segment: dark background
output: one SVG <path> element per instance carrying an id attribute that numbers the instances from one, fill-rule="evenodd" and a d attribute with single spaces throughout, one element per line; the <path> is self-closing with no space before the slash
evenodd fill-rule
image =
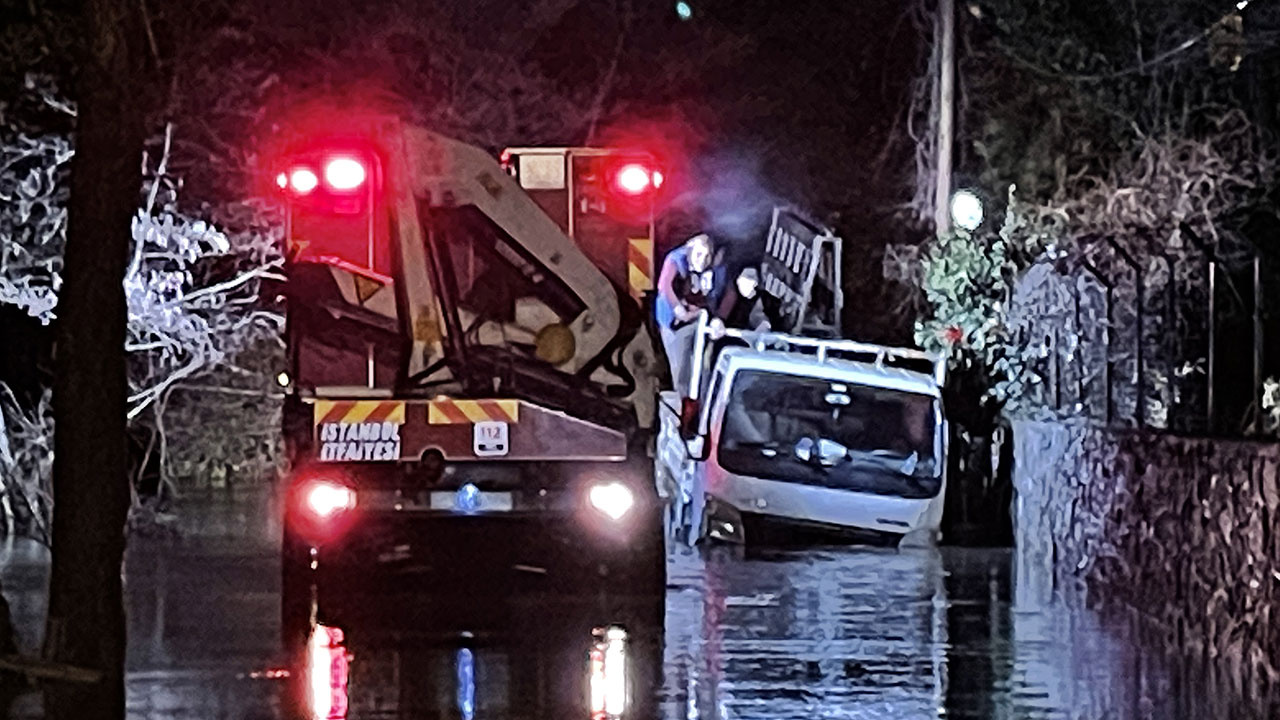
<path id="1" fill-rule="evenodd" d="M 673 1 L 540 0 L 532 4 L 477 0 L 363 2 L 239 1 L 196 0 L 150 8 L 156 44 L 157 137 L 165 122 L 174 122 L 176 142 L 171 166 L 184 177 L 183 201 L 193 206 L 262 194 L 259 159 L 293 107 L 321 96 L 346 96 L 428 122 L 443 62 L 462 53 L 496 108 L 515 107 L 507 124 L 485 122 L 444 129 L 498 152 L 504 145 L 652 142 L 671 160 L 670 202 L 660 225 L 660 250 L 704 229 L 727 243 L 734 266 L 758 254 L 774 203 L 791 203 L 835 226 L 845 240 L 846 317 L 850 334 L 868 340 L 910 341 L 910 318 L 886 314 L 891 289 L 879 278 L 882 249 L 887 242 L 914 241 L 926 235 L 897 210 L 911 197 L 913 147 L 904 130 L 910 84 L 923 68 L 926 43 L 908 17 L 910 5 L 894 0 L 848 2 L 697 0 L 691 21 L 679 20 Z M 66 131 L 66 121 L 23 95 L 23 78 L 29 71 L 52 75 L 65 90 L 74 87 L 73 43 L 77 33 L 70 5 L 0 0 L 0 103 L 0 132 Z M 31 390 L 47 383 L 51 332 L 19 311 L 1 306 L 0 381 Z M 589 139 L 583 121 L 600 84 L 607 85 L 597 126 Z M 543 97 L 557 92 L 571 99 L 545 114 Z"/>

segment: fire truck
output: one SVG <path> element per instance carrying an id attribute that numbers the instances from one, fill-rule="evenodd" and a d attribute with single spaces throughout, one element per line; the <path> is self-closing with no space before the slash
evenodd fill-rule
<path id="1" fill-rule="evenodd" d="M 285 614 L 327 587 L 402 587 L 413 578 L 436 590 L 472 580 L 499 593 L 520 583 L 574 592 L 604 584 L 639 594 L 665 590 L 665 551 L 652 455 L 658 365 L 644 307 L 653 281 L 654 207 L 665 178 L 648 153 L 626 149 L 513 148 L 497 159 L 483 150 L 390 117 L 348 118 L 290 141 L 279 151 L 277 187 L 287 202 L 287 389 L 283 423 L 291 469 L 283 485 L 282 572 Z"/>

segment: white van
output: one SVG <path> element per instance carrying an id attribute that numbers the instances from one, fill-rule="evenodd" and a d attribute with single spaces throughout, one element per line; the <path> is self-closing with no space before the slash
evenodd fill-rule
<path id="1" fill-rule="evenodd" d="M 708 536 L 740 543 L 747 540 L 744 522 L 763 519 L 813 526 L 895 542 L 910 534 L 935 540 L 940 528 L 946 484 L 947 430 L 941 395 L 946 360 L 920 351 L 778 334 L 726 331 L 739 346 L 723 348 L 706 374 L 695 359 L 693 398 L 680 398 L 673 392 L 661 393 L 657 467 L 658 492 L 668 504 L 668 529 L 693 543 Z M 704 326 L 699 333 L 698 359 L 709 332 Z"/>

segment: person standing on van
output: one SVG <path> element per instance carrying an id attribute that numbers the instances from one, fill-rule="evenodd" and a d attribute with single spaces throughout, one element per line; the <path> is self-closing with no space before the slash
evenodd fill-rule
<path id="1" fill-rule="evenodd" d="M 694 236 L 668 254 L 664 260 L 657 286 L 658 293 L 655 302 L 655 316 L 668 360 L 675 389 L 683 395 L 688 395 L 691 379 L 689 375 L 697 318 L 702 310 L 717 312 L 724 295 L 726 280 L 726 271 L 722 261 L 717 256 L 715 244 L 709 235 L 702 233 Z"/>
<path id="2" fill-rule="evenodd" d="M 760 290 L 759 271 L 753 266 L 742 269 L 733 286 L 724 294 L 718 315 L 726 327 L 742 330 L 757 331 L 770 330 L 769 311 L 765 304 L 765 296 Z"/>

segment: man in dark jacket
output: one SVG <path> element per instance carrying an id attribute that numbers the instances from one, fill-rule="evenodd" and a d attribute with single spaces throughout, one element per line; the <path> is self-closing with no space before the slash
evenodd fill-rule
<path id="1" fill-rule="evenodd" d="M 688 394 L 690 379 L 688 375 L 698 315 L 703 310 L 717 312 L 723 299 L 725 288 L 725 268 L 717 256 L 715 246 L 709 235 L 698 234 L 673 250 L 665 258 L 658 281 L 655 305 L 655 315 L 670 368 L 674 386 L 683 396 Z"/>
<path id="2" fill-rule="evenodd" d="M 744 330 L 768 330 L 770 326 L 767 310 L 764 305 L 764 296 L 759 290 L 759 274 L 757 268 L 749 267 L 742 270 L 735 282 L 734 287 L 729 289 L 721 303 L 718 316 L 726 327 Z"/>

